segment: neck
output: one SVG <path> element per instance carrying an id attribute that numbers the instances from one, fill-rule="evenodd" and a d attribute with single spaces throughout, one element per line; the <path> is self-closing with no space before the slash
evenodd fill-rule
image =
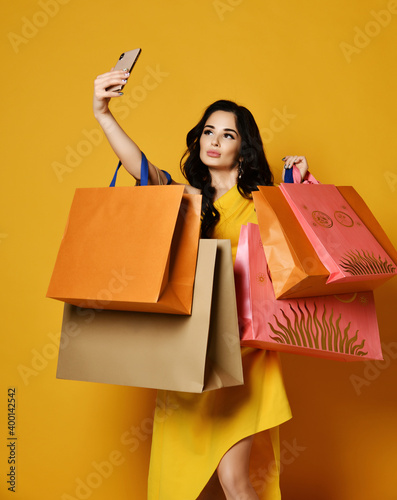
<path id="1" fill-rule="evenodd" d="M 229 170 L 209 169 L 211 176 L 211 185 L 215 188 L 215 192 L 214 201 L 219 198 L 237 184 L 237 180 L 238 172 L 237 167 Z"/>

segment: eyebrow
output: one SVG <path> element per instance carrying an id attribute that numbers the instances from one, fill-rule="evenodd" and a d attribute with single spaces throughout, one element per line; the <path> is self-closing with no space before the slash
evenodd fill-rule
<path id="1" fill-rule="evenodd" d="M 225 131 L 229 131 L 233 132 L 237 135 L 239 135 L 237 131 L 233 129 L 229 128 L 226 128 L 222 130 Z M 205 128 L 209 127 L 208 128 L 214 129 L 216 128 L 212 125 L 205 125 L 204 129 Z"/>

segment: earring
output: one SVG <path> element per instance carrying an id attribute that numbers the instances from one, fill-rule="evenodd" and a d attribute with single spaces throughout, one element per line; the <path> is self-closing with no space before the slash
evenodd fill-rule
<path id="1" fill-rule="evenodd" d="M 241 160 L 239 161 L 238 172 L 238 179 L 241 180 L 243 174 L 243 170 L 242 163 L 243 165 L 243 160 Z"/>

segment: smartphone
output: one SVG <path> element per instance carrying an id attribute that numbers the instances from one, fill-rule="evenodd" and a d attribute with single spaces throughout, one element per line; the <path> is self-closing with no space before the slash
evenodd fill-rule
<path id="1" fill-rule="evenodd" d="M 128 69 L 130 73 L 141 52 L 140 48 L 122 53 L 119 58 L 113 70 L 117 70 Z M 108 91 L 121 91 L 125 85 L 115 85 L 105 89 Z"/>

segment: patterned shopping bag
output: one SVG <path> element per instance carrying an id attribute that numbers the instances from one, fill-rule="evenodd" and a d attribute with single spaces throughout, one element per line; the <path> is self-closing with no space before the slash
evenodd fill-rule
<path id="1" fill-rule="evenodd" d="M 383 359 L 381 349 L 373 293 L 370 291 L 339 295 L 276 300 L 260 236 L 259 227 L 253 223 L 247 226 L 242 226 L 235 265 L 235 276 L 241 345 L 345 361 L 376 359 Z"/>

